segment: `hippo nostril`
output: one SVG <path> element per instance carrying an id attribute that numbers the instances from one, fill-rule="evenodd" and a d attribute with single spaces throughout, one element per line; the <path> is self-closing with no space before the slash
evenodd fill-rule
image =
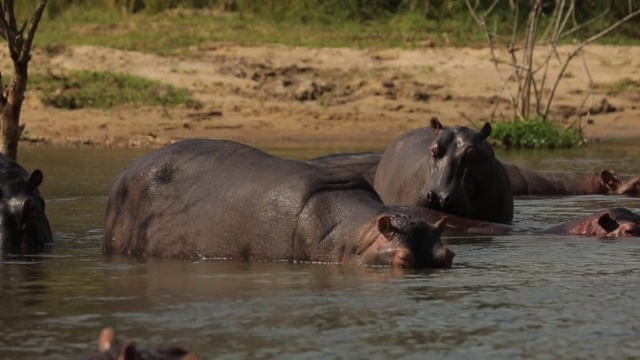
<path id="1" fill-rule="evenodd" d="M 445 207 L 450 204 L 451 200 L 451 197 L 448 195 L 447 195 L 442 199 L 441 203 L 443 208 L 444 207 Z"/>
<path id="2" fill-rule="evenodd" d="M 429 191 L 426 195 L 427 205 L 428 207 L 437 209 L 439 205 L 438 202 L 438 195 L 433 191 Z"/>

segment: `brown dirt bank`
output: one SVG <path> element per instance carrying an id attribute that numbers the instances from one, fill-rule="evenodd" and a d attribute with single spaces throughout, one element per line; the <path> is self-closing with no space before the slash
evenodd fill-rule
<path id="1" fill-rule="evenodd" d="M 470 124 L 462 114 L 481 123 L 492 113 L 501 84 L 487 49 L 455 48 L 435 48 L 419 50 L 380 49 L 376 50 L 290 48 L 281 46 L 242 47 L 225 43 L 200 45 L 197 58 L 164 57 L 144 53 L 89 46 L 70 47 L 57 54 L 35 49 L 30 71 L 66 71 L 76 69 L 105 70 L 124 72 L 166 82 L 190 89 L 202 104 L 200 108 L 123 107 L 107 110 L 59 110 L 39 103 L 36 91 L 28 92 L 21 120 L 35 143 L 51 146 L 76 147 L 154 147 L 188 137 L 228 138 L 259 146 L 278 143 L 282 146 L 305 146 L 313 142 L 357 149 L 379 147 L 406 130 L 427 124 L 431 116 L 438 116 L 445 125 Z M 582 58 L 576 58 L 558 90 L 554 109 L 560 113 L 570 112 L 582 103 L 589 88 L 589 73 L 595 84 L 611 83 L 627 78 L 640 83 L 640 47 L 594 46 L 587 47 L 585 58 L 589 71 L 585 71 Z M 596 88 L 595 97 L 586 104 L 594 110 L 584 131 L 589 139 L 611 139 L 639 137 L 640 95 L 638 91 L 619 94 L 606 94 Z M 2 69 L 9 69 L 5 54 L 0 61 Z M 509 115 L 510 111 L 505 108 L 502 113 Z M 601 107 L 603 100 L 610 106 Z M 563 47 L 562 54 L 571 48 Z M 552 73 L 560 68 L 555 64 Z"/>

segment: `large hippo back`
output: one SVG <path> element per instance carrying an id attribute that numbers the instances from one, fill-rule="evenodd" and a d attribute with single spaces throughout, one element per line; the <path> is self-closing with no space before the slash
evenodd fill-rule
<path id="1" fill-rule="evenodd" d="M 436 209 L 464 217 L 502 223 L 511 222 L 513 215 L 513 197 L 509 179 L 503 166 L 495 157 L 493 150 L 486 139 L 491 134 L 491 127 L 488 123 L 479 131 L 460 126 L 444 128 L 435 117 L 429 127 L 417 129 L 404 134 L 387 147 L 379 163 L 375 177 L 375 188 L 386 204 L 414 205 Z"/>
<path id="2" fill-rule="evenodd" d="M 250 258 L 259 254 L 266 259 L 290 259 L 298 218 L 311 196 L 324 190 L 336 189 L 363 188 L 377 198 L 373 189 L 363 178 L 349 172 L 332 169 L 320 169 L 301 162 L 274 157 L 254 148 L 229 141 L 218 141 L 192 139 L 167 146 L 137 161 L 122 173 L 112 188 L 108 204 L 104 240 L 105 251 L 160 256 L 192 257 L 194 253 L 202 256 L 231 257 L 235 258 L 246 248 L 248 253 L 239 256 Z M 282 239 L 275 242 L 254 242 L 263 239 Z"/>
<path id="3" fill-rule="evenodd" d="M 43 182 L 43 175 L 41 171 L 36 169 L 30 174 L 16 162 L 0 154 L 0 246 L 10 253 L 17 254 L 31 254 L 43 252 L 53 241 L 50 225 L 45 213 L 45 201 L 40 195 L 38 187 Z"/>
<path id="4" fill-rule="evenodd" d="M 103 246 L 105 252 L 164 257 L 226 258 L 244 260 L 294 260 L 366 265 L 387 265 L 397 267 L 450 267 L 455 254 L 439 240 L 446 221 L 439 221 L 434 228 L 420 216 L 385 206 L 371 185 L 363 177 L 348 171 L 316 167 L 307 163 L 279 158 L 242 144 L 219 140 L 191 139 L 170 145 L 140 159 L 122 173 L 113 186 L 108 200 Z"/>

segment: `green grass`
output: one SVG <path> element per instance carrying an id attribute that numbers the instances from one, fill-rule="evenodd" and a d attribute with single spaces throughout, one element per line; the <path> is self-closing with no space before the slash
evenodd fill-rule
<path id="1" fill-rule="evenodd" d="M 640 82 L 629 78 L 625 78 L 618 81 L 607 83 L 601 84 L 596 86 L 608 95 L 616 95 L 631 92 L 640 92 Z"/>
<path id="2" fill-rule="evenodd" d="M 35 39 L 36 46 L 55 45 L 96 45 L 161 54 L 182 55 L 197 55 L 197 46 L 217 42 L 231 42 L 243 45 L 271 44 L 276 43 L 290 46 L 323 47 L 384 48 L 392 47 L 409 48 L 422 46 L 426 43 L 446 45 L 483 44 L 485 39 L 480 32 L 474 31 L 476 25 L 450 21 L 445 25 L 423 19 L 420 24 L 412 23 L 408 25 L 403 22 L 401 15 L 393 20 L 377 19 L 364 22 L 350 21 L 339 23 L 284 21 L 280 22 L 250 14 L 231 13 L 222 15 L 207 11 L 167 11 L 153 15 L 139 14 L 128 14 L 113 10 L 80 9 L 72 8 L 52 19 L 43 19 Z M 459 39 L 442 36 L 442 32 L 453 32 L 466 30 L 464 38 Z"/>
<path id="3" fill-rule="evenodd" d="M 41 99 L 45 104 L 59 108 L 69 109 L 92 108 L 105 109 L 122 105 L 151 105 L 174 106 L 180 105 L 193 106 L 197 105 L 189 91 L 146 79 L 134 76 L 109 72 L 75 71 L 61 76 L 48 73 L 32 73 L 29 79 L 29 87 L 42 91 Z"/>
<path id="4" fill-rule="evenodd" d="M 584 145 L 584 138 L 580 130 L 572 127 L 565 129 L 561 124 L 554 122 L 538 118 L 528 121 L 518 120 L 494 123 L 492 127 L 492 134 L 489 140 L 493 146 L 499 146 L 508 149 L 512 148 L 539 149 L 552 149 L 578 147 Z"/>

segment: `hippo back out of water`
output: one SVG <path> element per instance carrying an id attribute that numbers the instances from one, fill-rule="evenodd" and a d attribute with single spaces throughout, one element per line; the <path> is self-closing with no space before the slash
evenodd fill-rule
<path id="1" fill-rule="evenodd" d="M 524 168 L 511 164 L 503 163 L 511 181 L 514 196 L 543 196 L 566 195 L 588 195 L 593 194 L 638 196 L 640 192 L 640 176 L 618 175 L 609 170 L 604 169 L 598 172 L 554 171 L 537 170 Z"/>
<path id="2" fill-rule="evenodd" d="M 434 209 L 469 218 L 502 223 L 509 223 L 513 217 L 513 196 L 508 176 L 502 164 L 496 159 L 492 148 L 486 139 L 491 133 L 491 125 L 487 122 L 479 132 L 470 128 L 458 126 L 444 128 L 435 117 L 431 122 L 431 127 L 417 129 L 404 134 L 395 140 L 385 151 L 377 168 L 374 185 L 385 204 L 415 205 Z"/>
<path id="3" fill-rule="evenodd" d="M 172 144 L 143 157 L 125 170 L 113 185 L 108 202 L 103 247 L 106 253 L 123 253 L 150 256 L 191 258 L 195 257 L 282 261 L 309 261 L 402 267 L 450 267 L 454 254 L 439 240 L 444 221 L 435 229 L 421 217 L 384 205 L 368 182 L 352 172 L 317 167 L 298 161 L 282 159 L 245 145 L 221 140 L 191 139 Z"/>
<path id="4" fill-rule="evenodd" d="M 39 192 L 38 187 L 42 182 L 43 178 L 42 172 L 36 169 L 30 174 L 16 162 L 0 154 L 0 243 L 5 252 L 12 254 L 36 254 L 44 251 L 47 246 L 52 244 L 53 240 L 50 225 L 45 214 L 45 203 Z"/>

